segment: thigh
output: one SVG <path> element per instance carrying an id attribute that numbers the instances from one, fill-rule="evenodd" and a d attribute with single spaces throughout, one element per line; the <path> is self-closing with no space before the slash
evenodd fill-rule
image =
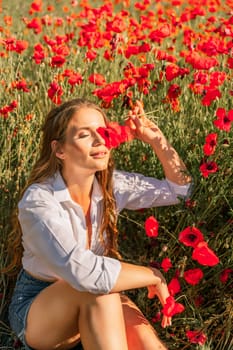
<path id="1" fill-rule="evenodd" d="M 125 322 L 126 330 L 128 345 L 128 350 L 155 350 L 153 349 L 162 350 L 166 350 L 167 348 L 159 338 L 155 330 L 134 302 L 124 295 L 121 296 L 123 311 Z"/>
<path id="2" fill-rule="evenodd" d="M 82 293 L 77 291 L 64 281 L 57 281 L 39 293 L 32 303 L 28 312 L 25 333 L 25 339 L 28 345 L 33 348 L 43 350 L 51 350 L 56 348 L 58 350 L 71 348 L 79 342 L 80 338 L 78 325 L 79 313 L 79 304 L 86 293 Z"/>
<path id="3" fill-rule="evenodd" d="M 12 330 L 21 341 L 25 343 L 24 335 L 25 331 L 26 322 L 28 311 L 31 305 L 36 297 L 41 291 L 53 283 L 51 282 L 43 281 L 36 279 L 30 275 L 24 270 L 22 269 L 18 275 L 17 279 L 12 296 L 8 311 L 8 316 L 10 324 Z M 30 349 L 28 346 L 26 349 Z"/>

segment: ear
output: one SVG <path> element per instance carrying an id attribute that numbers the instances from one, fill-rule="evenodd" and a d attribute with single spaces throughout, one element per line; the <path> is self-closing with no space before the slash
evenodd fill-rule
<path id="1" fill-rule="evenodd" d="M 57 140 L 53 140 L 51 143 L 51 147 L 52 151 L 56 156 L 57 158 L 61 159 L 65 159 L 65 155 L 63 151 L 62 146 Z"/>

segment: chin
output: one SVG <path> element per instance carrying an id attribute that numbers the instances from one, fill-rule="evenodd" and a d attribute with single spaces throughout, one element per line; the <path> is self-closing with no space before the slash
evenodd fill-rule
<path id="1" fill-rule="evenodd" d="M 104 165 L 97 168 L 97 171 L 102 171 L 107 169 L 108 168 L 108 164 L 106 165 Z"/>

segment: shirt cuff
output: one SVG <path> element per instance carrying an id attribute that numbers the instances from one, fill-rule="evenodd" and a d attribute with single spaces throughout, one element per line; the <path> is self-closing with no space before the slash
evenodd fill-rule
<path id="1" fill-rule="evenodd" d="M 97 290 L 92 292 L 94 293 L 98 292 L 99 293 L 107 294 L 111 291 L 114 286 L 119 275 L 121 269 L 121 265 L 120 261 L 117 260 L 109 257 L 103 257 L 102 264 L 102 271 L 95 283 L 96 289 Z"/>
<path id="2" fill-rule="evenodd" d="M 179 185 L 170 180 L 169 181 L 166 177 L 166 180 L 177 196 L 180 196 L 185 198 L 189 196 L 192 190 L 192 182 L 188 183 L 184 185 Z"/>

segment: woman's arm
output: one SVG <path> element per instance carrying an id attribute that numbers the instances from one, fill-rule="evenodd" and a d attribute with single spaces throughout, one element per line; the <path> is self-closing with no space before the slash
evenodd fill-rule
<path id="1" fill-rule="evenodd" d="M 146 118 L 144 110 L 141 102 L 137 101 L 135 106 L 133 110 L 129 114 L 129 118 L 127 123 L 135 134 L 135 137 L 144 142 L 150 144 L 161 163 L 166 177 L 169 180 L 179 185 L 183 185 L 187 184 L 191 182 L 191 177 L 187 173 L 186 167 L 176 151 L 170 144 L 161 131 L 158 126 L 147 118 Z"/>
<path id="2" fill-rule="evenodd" d="M 121 269 L 115 284 L 111 291 L 111 293 L 115 292 L 119 292 L 131 289 L 153 286 L 156 287 L 157 295 L 163 307 L 165 305 L 166 299 L 170 296 L 168 289 L 165 279 L 159 270 L 155 269 L 156 268 L 147 267 L 121 262 Z M 171 318 L 164 316 L 162 320 L 162 326 L 165 327 L 171 324 Z"/>

